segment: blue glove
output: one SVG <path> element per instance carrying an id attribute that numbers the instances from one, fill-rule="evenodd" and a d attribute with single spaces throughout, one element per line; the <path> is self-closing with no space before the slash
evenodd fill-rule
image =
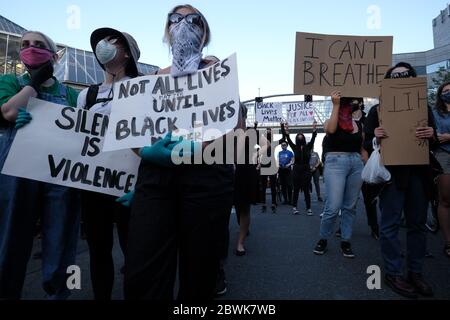
<path id="1" fill-rule="evenodd" d="M 15 123 L 15 128 L 18 129 L 24 126 L 29 123 L 32 119 L 32 117 L 30 113 L 28 112 L 23 108 L 19 108 L 18 110 L 18 114 Z"/>
<path id="2" fill-rule="evenodd" d="M 157 142 L 151 146 L 147 146 L 141 149 L 140 154 L 141 158 L 144 160 L 160 166 L 171 166 L 172 164 L 171 157 L 172 151 L 175 145 L 182 141 L 179 139 L 172 142 L 172 136 L 171 131 L 162 139 Z"/>
<path id="3" fill-rule="evenodd" d="M 115 201 L 126 207 L 130 207 L 132 203 L 134 196 L 135 191 L 133 190 L 132 190 L 121 197 L 116 199 Z"/>

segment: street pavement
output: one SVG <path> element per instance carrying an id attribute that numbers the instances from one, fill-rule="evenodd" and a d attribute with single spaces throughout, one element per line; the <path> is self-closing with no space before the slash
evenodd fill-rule
<path id="1" fill-rule="evenodd" d="M 356 257 L 352 259 L 344 258 L 341 253 L 339 239 L 335 237 L 329 241 L 327 254 L 320 256 L 314 255 L 313 250 L 317 241 L 323 204 L 317 201 L 314 191 L 312 201 L 313 216 L 307 216 L 302 194 L 298 205 L 301 215 L 292 215 L 292 206 L 279 205 L 275 214 L 271 213 L 269 196 L 267 213 L 261 213 L 261 206 L 252 206 L 250 234 L 246 242 L 246 255 L 239 257 L 234 254 L 238 237 L 239 229 L 235 214 L 231 214 L 229 256 L 225 266 L 228 289 L 226 294 L 218 299 L 235 300 L 356 300 L 404 299 L 393 292 L 381 281 L 381 289 L 368 290 L 367 285 L 368 274 L 367 268 L 374 265 L 382 267 L 379 242 L 371 238 L 362 200 L 358 202 L 352 245 Z M 433 285 L 435 292 L 435 299 L 450 299 L 450 260 L 443 255 L 443 243 L 441 234 L 428 234 L 428 250 L 434 257 L 426 258 L 424 272 L 426 279 Z M 82 290 L 73 290 L 70 299 L 81 300 L 93 300 L 89 271 L 89 255 L 86 240 L 79 240 L 77 263 L 81 269 Z M 31 259 L 29 264 L 23 294 L 23 299 L 37 300 L 46 298 L 41 286 L 41 275 L 40 260 Z M 112 298 L 119 300 L 123 299 L 123 276 L 119 271 L 123 263 L 123 257 L 115 235 L 114 254 L 116 277 Z M 36 239 L 33 252 L 40 251 L 40 241 Z M 400 236 L 403 247 L 406 243 L 404 228 Z"/>

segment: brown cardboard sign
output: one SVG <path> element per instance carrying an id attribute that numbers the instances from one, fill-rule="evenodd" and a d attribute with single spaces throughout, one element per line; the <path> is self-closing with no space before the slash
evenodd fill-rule
<path id="1" fill-rule="evenodd" d="M 382 139 L 381 146 L 381 156 L 384 165 L 424 165 L 429 164 L 429 140 L 416 139 L 416 127 L 428 127 L 427 85 L 427 81 L 425 77 L 420 77 L 416 78 L 392 79 L 382 80 L 380 106 L 380 122 L 388 134 L 388 138 Z"/>
<path id="2" fill-rule="evenodd" d="M 382 37 L 327 35 L 296 32 L 296 45 L 294 79 L 294 94 L 307 94 L 329 96 L 333 90 L 340 90 L 343 97 L 379 97 L 379 86 L 385 74 L 392 64 L 393 36 Z"/>

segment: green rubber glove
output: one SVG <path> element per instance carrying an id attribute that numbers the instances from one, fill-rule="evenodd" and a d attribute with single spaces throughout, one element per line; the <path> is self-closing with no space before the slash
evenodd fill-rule
<path id="1" fill-rule="evenodd" d="M 132 190 L 121 197 L 116 199 L 115 201 L 126 207 L 130 207 L 132 203 L 134 196 L 135 191 L 133 190 Z"/>
<path id="2" fill-rule="evenodd" d="M 18 114 L 15 123 L 15 128 L 18 129 L 24 126 L 29 123 L 32 119 L 32 117 L 30 113 L 25 110 L 27 109 L 21 108 L 18 109 Z"/>
<path id="3" fill-rule="evenodd" d="M 141 149 L 140 154 L 141 158 L 146 161 L 157 165 L 162 166 L 168 167 L 173 165 L 171 158 L 172 151 L 175 145 L 179 143 L 183 139 L 172 140 L 172 136 L 171 131 L 162 139 L 157 142 L 151 146 L 147 146 Z"/>

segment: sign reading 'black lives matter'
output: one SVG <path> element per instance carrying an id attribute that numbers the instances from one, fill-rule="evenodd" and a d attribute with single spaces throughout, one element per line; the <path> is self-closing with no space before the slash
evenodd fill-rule
<path id="1" fill-rule="evenodd" d="M 308 94 L 328 96 L 335 90 L 341 91 L 342 96 L 353 97 L 379 97 L 380 85 L 386 72 L 392 64 L 392 55 L 393 37 L 376 37 L 354 36 L 328 35 L 305 33 L 297 32 L 296 37 L 296 44 L 294 82 L 294 94 Z"/>
<path id="2" fill-rule="evenodd" d="M 128 80 L 116 85 L 114 91 L 110 121 L 103 150 L 107 151 L 141 147 L 149 145 L 157 138 L 163 137 L 169 132 L 173 132 L 173 136 L 182 136 L 189 140 L 202 141 L 210 141 L 218 138 L 234 129 L 238 122 L 239 112 L 239 90 L 237 70 L 236 55 L 233 55 L 215 64 L 190 75 L 175 78 L 167 74 L 141 77 Z"/>

